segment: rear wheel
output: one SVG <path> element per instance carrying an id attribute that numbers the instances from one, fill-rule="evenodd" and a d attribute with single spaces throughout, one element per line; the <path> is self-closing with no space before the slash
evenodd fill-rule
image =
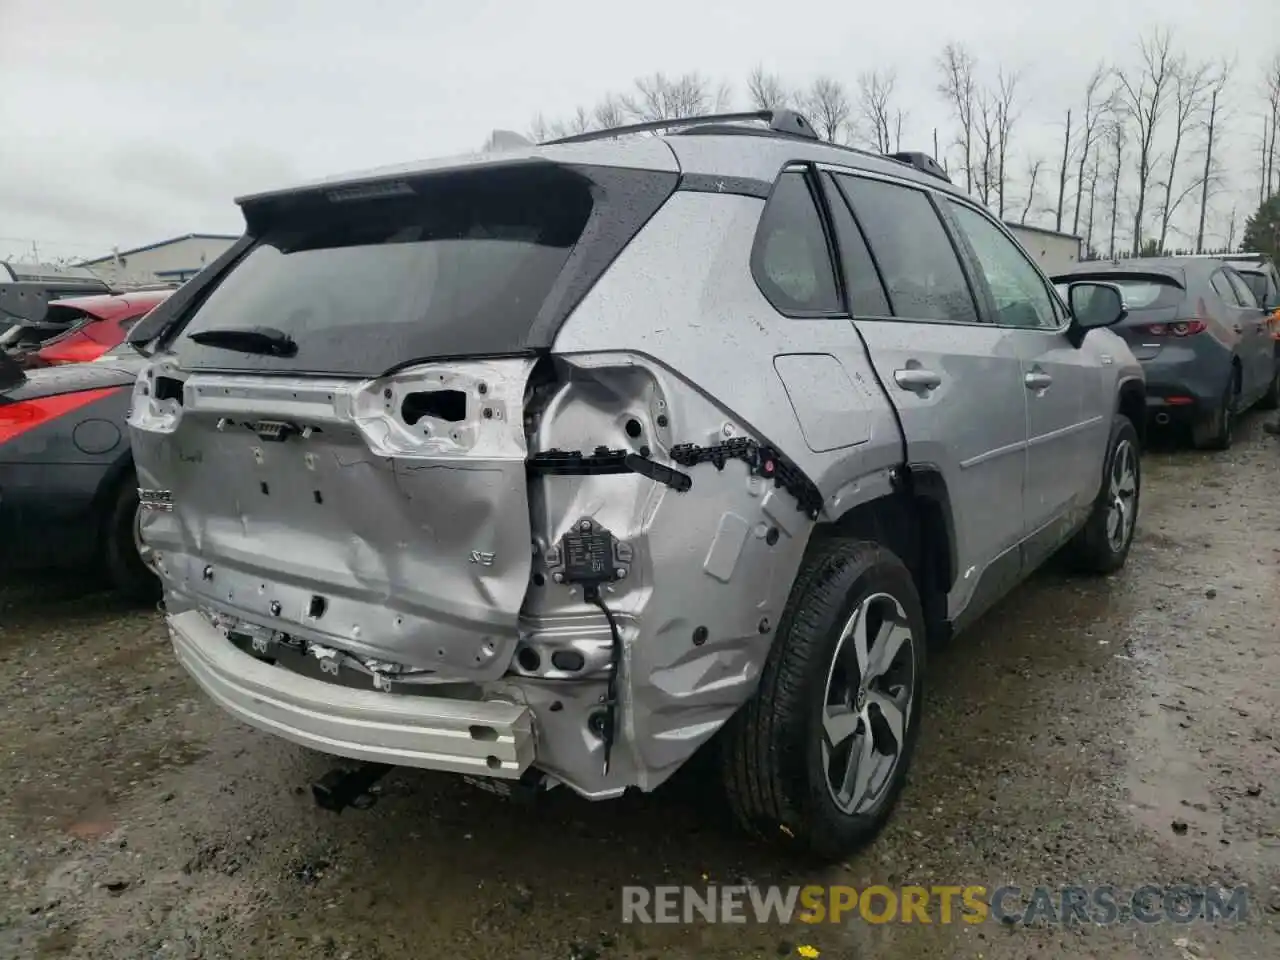
<path id="1" fill-rule="evenodd" d="M 755 697 L 727 725 L 722 758 L 725 788 L 738 821 L 750 832 L 824 861 L 839 859 L 874 836 L 886 822 L 903 787 L 913 751 L 921 716 L 926 648 L 925 621 L 914 580 L 905 565 L 891 552 L 873 543 L 833 539 L 810 552 L 795 583 Z"/>
<path id="2" fill-rule="evenodd" d="M 155 600 L 160 594 L 159 580 L 149 566 L 149 551 L 140 538 L 140 515 L 136 477 L 131 469 L 122 480 L 113 497 L 105 523 L 102 558 L 105 571 L 112 586 L 123 595 L 139 601 Z"/>
<path id="3" fill-rule="evenodd" d="M 1209 450 L 1227 450 L 1233 445 L 1235 420 L 1239 410 L 1240 394 L 1240 378 L 1237 370 L 1233 372 L 1218 406 L 1207 423 L 1198 425 L 1193 431 L 1193 442 L 1197 448 Z"/>
<path id="4" fill-rule="evenodd" d="M 1280 357 L 1273 365 L 1273 375 L 1267 391 L 1259 402 L 1259 407 L 1264 410 L 1273 410 L 1280 409 Z"/>

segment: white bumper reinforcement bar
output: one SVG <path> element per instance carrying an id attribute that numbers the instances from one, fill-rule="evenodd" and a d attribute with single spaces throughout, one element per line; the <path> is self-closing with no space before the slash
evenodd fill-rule
<path id="1" fill-rule="evenodd" d="M 527 706 L 501 701 L 471 701 L 440 697 L 399 695 L 347 687 L 302 676 L 255 659 L 237 648 L 198 611 L 192 610 L 168 616 L 168 626 L 178 659 L 205 692 L 229 713 L 245 723 L 316 750 L 353 759 L 484 776 L 518 779 L 534 760 L 535 748 L 532 714 Z"/>

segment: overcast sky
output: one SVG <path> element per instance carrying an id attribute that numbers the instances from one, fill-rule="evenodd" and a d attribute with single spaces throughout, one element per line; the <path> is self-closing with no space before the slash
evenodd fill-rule
<path id="1" fill-rule="evenodd" d="M 992 75 L 998 63 L 1024 71 L 1024 109 L 1013 141 L 1020 175 L 1027 154 L 1053 155 L 1064 109 L 1079 99 L 1084 82 L 1096 61 L 1131 62 L 1139 33 L 1161 24 L 1199 58 L 1237 57 L 1229 169 L 1235 194 L 1218 197 L 1215 228 L 1223 233 L 1232 203 L 1239 202 L 1241 223 L 1257 202 L 1256 141 L 1261 128 L 1259 94 L 1263 64 L 1280 50 L 1280 2 L 1273 0 L 921 0 L 899 3 L 650 0 L 627 4 L 580 0 L 465 0 L 340 0 L 0 0 L 0 257 L 29 257 L 33 240 L 43 256 L 91 256 L 188 232 L 237 232 L 242 225 L 233 196 L 301 178 L 477 148 L 493 128 L 527 129 L 534 114 L 564 115 L 653 71 L 700 73 L 732 82 L 741 105 L 747 72 L 758 62 L 797 85 L 825 72 L 852 87 L 860 70 L 895 67 L 908 119 L 904 145 L 929 150 L 933 127 L 948 120 L 937 93 L 936 55 L 947 41 L 963 42 Z"/>

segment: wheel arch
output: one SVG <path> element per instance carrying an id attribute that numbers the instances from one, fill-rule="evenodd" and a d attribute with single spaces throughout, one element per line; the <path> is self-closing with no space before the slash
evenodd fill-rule
<path id="1" fill-rule="evenodd" d="M 126 449 L 106 468 L 95 492 L 91 505 L 91 516 L 96 520 L 95 535 L 98 539 L 95 549 L 99 553 L 105 548 L 107 531 L 106 527 L 109 522 L 114 501 L 125 481 L 134 470 L 134 464 L 131 449 Z"/>
<path id="2" fill-rule="evenodd" d="M 955 582 L 958 562 L 955 526 L 951 498 L 942 472 L 933 465 L 920 464 L 895 468 L 892 491 L 854 504 L 837 516 L 816 525 L 811 538 L 816 541 L 834 537 L 871 540 L 893 551 L 911 571 L 915 579 L 931 634 L 945 636 L 951 630 L 947 618 L 947 597 Z"/>
<path id="3" fill-rule="evenodd" d="M 1146 447 L 1146 395 L 1145 384 L 1138 376 L 1124 379 L 1118 386 L 1116 400 L 1116 413 L 1127 417 L 1133 424 L 1138 436 L 1140 445 Z"/>

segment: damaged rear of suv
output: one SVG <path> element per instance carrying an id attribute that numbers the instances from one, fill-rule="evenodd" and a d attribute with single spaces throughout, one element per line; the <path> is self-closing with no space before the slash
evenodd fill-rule
<path id="1" fill-rule="evenodd" d="M 845 276 L 821 160 L 849 161 L 848 153 L 813 141 L 803 118 L 779 113 L 766 131 L 710 125 L 671 136 L 553 144 L 336 180 L 242 199 L 247 235 L 131 334 L 154 354 L 136 384 L 130 421 L 142 503 L 141 532 L 165 586 L 166 616 L 179 660 L 213 700 L 249 724 L 339 757 L 456 772 L 492 783 L 565 784 L 590 799 L 655 788 L 719 734 L 727 787 L 745 825 L 834 857 L 881 825 L 903 783 L 922 700 L 926 633 L 945 631 L 972 597 L 960 582 L 973 545 L 955 523 L 945 475 L 913 468 L 896 411 L 849 310 L 861 282 Z M 906 162 L 856 155 L 882 174 L 927 180 Z M 1103 434 L 1084 501 L 1096 501 L 1108 444 Z"/>

